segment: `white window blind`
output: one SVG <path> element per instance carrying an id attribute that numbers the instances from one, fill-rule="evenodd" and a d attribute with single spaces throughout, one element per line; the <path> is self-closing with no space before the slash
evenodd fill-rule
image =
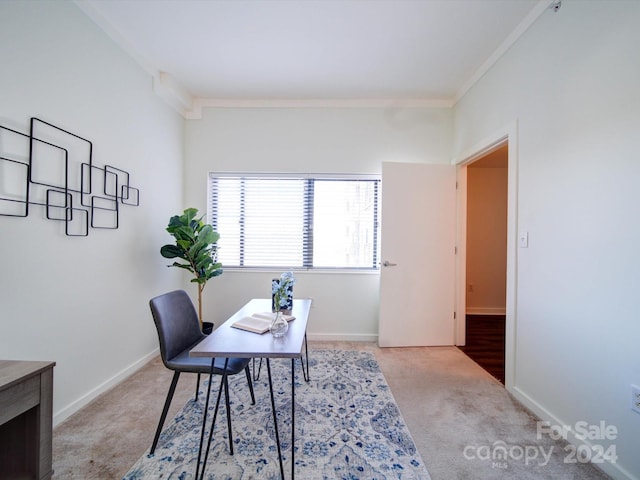
<path id="1" fill-rule="evenodd" d="M 214 229 L 220 233 L 218 259 L 224 267 L 339 268 L 372 269 L 378 268 L 379 237 L 378 204 L 380 180 L 374 177 L 322 177 L 291 175 L 240 175 L 211 173 L 209 177 L 209 217 Z"/>

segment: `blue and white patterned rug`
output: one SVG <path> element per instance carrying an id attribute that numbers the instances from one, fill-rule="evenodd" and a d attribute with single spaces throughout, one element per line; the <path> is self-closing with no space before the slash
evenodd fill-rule
<path id="1" fill-rule="evenodd" d="M 370 352 L 314 350 L 310 352 L 310 382 L 303 381 L 300 361 L 296 361 L 295 450 L 295 476 L 300 479 L 429 480 L 430 476 L 417 450 L 380 368 Z M 259 380 L 254 382 L 256 405 L 251 405 L 245 375 L 229 377 L 234 455 L 229 454 L 226 415 L 223 398 L 215 428 L 205 475 L 205 479 L 279 479 L 280 474 L 266 368 L 263 364 Z M 144 454 L 125 476 L 124 480 L 145 479 L 168 479 L 185 480 L 195 478 L 205 393 L 200 393 L 198 403 L 191 399 L 172 421 L 167 421 L 154 455 Z M 290 478 L 291 360 L 273 359 L 271 365 L 280 436 L 286 477 Z M 214 405 L 220 377 L 214 376 L 214 389 L 211 396 Z M 201 391 L 206 391 L 204 381 Z"/>

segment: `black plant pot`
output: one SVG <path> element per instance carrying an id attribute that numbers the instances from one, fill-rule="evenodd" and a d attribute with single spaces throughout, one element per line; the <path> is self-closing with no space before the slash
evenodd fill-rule
<path id="1" fill-rule="evenodd" d="M 203 322 L 202 325 L 202 330 L 205 335 L 210 335 L 208 334 L 212 333 L 214 325 L 212 322 Z"/>

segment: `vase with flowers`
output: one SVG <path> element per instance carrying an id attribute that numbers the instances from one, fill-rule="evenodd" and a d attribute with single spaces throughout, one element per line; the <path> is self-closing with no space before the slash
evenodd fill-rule
<path id="1" fill-rule="evenodd" d="M 284 313 L 290 316 L 293 304 L 293 286 L 296 282 L 292 272 L 285 272 L 277 279 L 272 279 L 272 310 L 274 313 L 274 318 L 271 324 L 270 329 L 271 334 L 276 338 L 284 336 L 288 330 L 288 323 L 283 317 Z"/>

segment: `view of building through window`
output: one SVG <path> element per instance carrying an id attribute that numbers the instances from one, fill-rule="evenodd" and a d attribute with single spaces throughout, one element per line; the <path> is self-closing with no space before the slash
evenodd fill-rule
<path id="1" fill-rule="evenodd" d="M 342 181 L 320 181 L 315 183 L 314 194 L 314 209 L 313 236 L 314 244 L 313 267 L 373 267 L 376 257 L 376 244 L 377 236 L 374 231 L 378 223 L 374 221 L 376 214 L 376 184 L 372 182 Z"/>
<path id="2" fill-rule="evenodd" d="M 349 268 L 370 269 L 378 268 L 379 233 L 378 206 L 380 182 L 378 178 L 324 178 L 285 176 L 240 176 L 211 174 L 209 184 L 210 198 L 209 213 L 211 222 L 220 235 L 218 259 L 225 267 Z"/>

